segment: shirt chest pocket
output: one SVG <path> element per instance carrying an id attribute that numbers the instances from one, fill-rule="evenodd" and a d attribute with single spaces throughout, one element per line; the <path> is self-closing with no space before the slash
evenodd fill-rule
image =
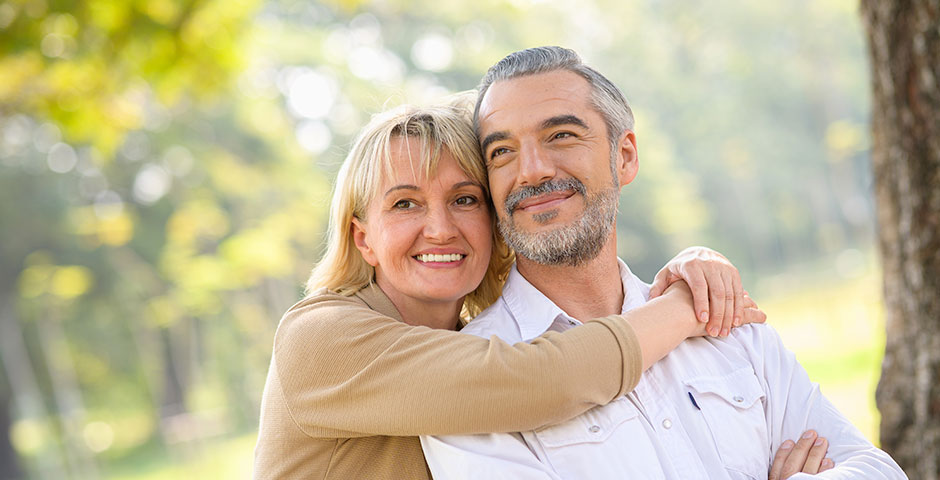
<path id="1" fill-rule="evenodd" d="M 566 479 L 585 479 L 585 472 L 590 472 L 592 478 L 630 478 L 661 479 L 665 478 L 657 459 L 657 455 L 638 411 L 634 404 L 626 398 L 622 397 L 605 406 L 596 407 L 568 421 L 531 432 L 532 438 L 526 438 L 538 444 L 534 449 L 542 462 L 549 464 L 560 477 Z"/>
<path id="2" fill-rule="evenodd" d="M 693 394 L 713 439 L 720 458 L 732 479 L 762 479 L 768 476 L 770 456 L 769 437 L 764 410 L 764 393 L 754 372 L 747 367 L 722 376 L 703 376 L 691 378 L 684 382 Z"/>

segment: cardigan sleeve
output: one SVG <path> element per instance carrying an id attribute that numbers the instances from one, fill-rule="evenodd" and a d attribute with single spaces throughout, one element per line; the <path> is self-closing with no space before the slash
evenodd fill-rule
<path id="1" fill-rule="evenodd" d="M 381 314 L 356 299 L 322 291 L 295 304 L 282 319 L 275 337 L 274 356 L 271 368 L 276 368 L 288 411 L 300 430 L 314 438 L 358 437 L 376 435 L 407 436 L 523 431 L 566 420 L 633 390 L 641 374 L 640 345 L 630 325 L 619 316 L 600 318 L 564 333 L 548 332 L 530 343 L 510 345 L 495 337 L 485 339 L 456 332 L 409 325 Z"/>

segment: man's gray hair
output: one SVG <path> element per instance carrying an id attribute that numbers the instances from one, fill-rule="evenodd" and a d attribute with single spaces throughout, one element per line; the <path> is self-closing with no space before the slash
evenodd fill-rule
<path id="1" fill-rule="evenodd" d="M 478 95 L 473 117 L 474 128 L 479 138 L 479 112 L 482 101 L 489 87 L 496 82 L 524 76 L 561 70 L 565 70 L 578 74 L 587 80 L 591 87 L 592 95 L 592 106 L 603 116 L 608 132 L 608 137 L 613 150 L 621 134 L 626 130 L 632 131 L 634 127 L 634 119 L 632 111 L 622 92 L 609 80 L 594 69 L 584 64 L 578 54 L 572 50 L 556 46 L 543 46 L 515 52 L 503 58 L 489 69 L 478 87 Z"/>

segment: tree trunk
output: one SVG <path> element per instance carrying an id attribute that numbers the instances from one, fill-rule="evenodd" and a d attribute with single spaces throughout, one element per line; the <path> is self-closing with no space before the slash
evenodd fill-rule
<path id="1" fill-rule="evenodd" d="M 881 379 L 875 395 L 881 415 L 881 446 L 894 457 L 912 479 L 936 480 L 940 475 L 940 252 L 940 85 L 940 0 L 862 0 L 861 10 L 868 36 L 873 81 L 872 156 L 879 241 L 883 263 L 887 339 Z"/>

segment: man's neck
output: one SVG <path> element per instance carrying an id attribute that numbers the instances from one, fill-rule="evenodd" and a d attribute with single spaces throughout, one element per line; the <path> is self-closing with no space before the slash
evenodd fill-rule
<path id="1" fill-rule="evenodd" d="M 616 234 L 613 233 L 597 257 L 577 266 L 539 264 L 521 256 L 517 257 L 517 268 L 523 277 L 570 316 L 581 321 L 621 313 L 624 299 L 623 283 L 621 278 L 616 251 Z"/>

